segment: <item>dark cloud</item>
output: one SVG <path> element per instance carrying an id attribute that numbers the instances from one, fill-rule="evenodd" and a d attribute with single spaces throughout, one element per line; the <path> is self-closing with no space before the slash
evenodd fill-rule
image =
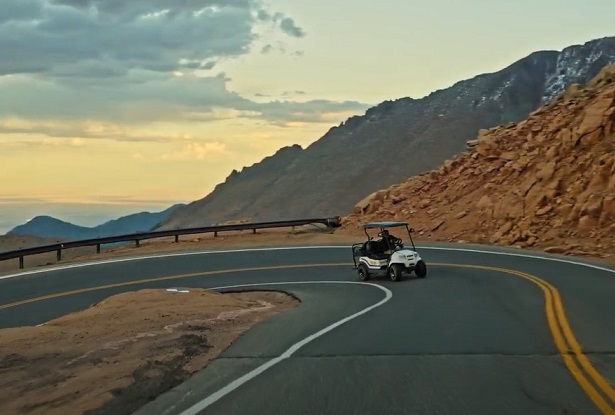
<path id="1" fill-rule="evenodd" d="M 273 49 L 272 44 L 281 44 L 274 38 L 269 42 L 256 36 L 258 24 L 273 25 L 279 34 L 302 38 L 306 34 L 289 16 L 265 9 L 257 0 L 88 0 L 0 0 L 0 96 L 0 133 L 39 133 L 54 137 L 112 138 L 118 140 L 160 141 L 165 138 L 136 135 L 127 128 L 138 125 L 146 126 L 151 120 L 201 122 L 235 117 L 254 118 L 281 125 L 290 121 L 321 122 L 330 114 L 364 110 L 368 105 L 355 102 L 310 101 L 305 103 L 281 101 L 261 103 L 245 98 L 227 88 L 229 80 L 225 74 L 204 76 L 205 71 L 214 69 L 221 61 L 249 53 L 257 40 L 266 45 L 260 49 L 263 54 Z M 92 124 L 100 123 L 104 128 L 92 128 Z"/>
<path id="2" fill-rule="evenodd" d="M 275 24 L 279 24 L 280 29 L 285 33 L 290 36 L 300 38 L 305 36 L 305 33 L 303 29 L 299 27 L 291 17 L 285 16 L 283 13 L 277 12 L 271 15 L 268 11 L 260 9 L 257 14 L 257 18 L 261 21 L 266 22 L 271 22 Z"/>
<path id="3" fill-rule="evenodd" d="M 152 13 L 166 10 L 167 17 L 171 18 L 192 13 L 206 12 L 225 7 L 245 9 L 258 9 L 258 2 L 255 0 L 174 0 L 171 2 L 167 0 L 57 0 L 52 0 L 47 2 L 53 5 L 60 5 L 69 6 L 84 11 L 95 10 L 97 14 L 121 19 L 122 20 L 132 19 Z"/>
<path id="4" fill-rule="evenodd" d="M 10 21 L 30 21 L 38 19 L 42 16 L 42 2 L 39 0 L 0 0 L 0 24 Z"/>
<path id="5" fill-rule="evenodd" d="M 297 90 L 293 91 L 285 91 L 281 94 L 282 96 L 299 95 L 305 95 L 306 93 L 305 91 Z"/>
<path id="6" fill-rule="evenodd" d="M 201 62 L 195 69 L 211 68 L 212 62 L 220 58 L 237 56 L 248 52 L 256 37 L 253 30 L 257 22 L 256 16 L 258 8 L 255 0 L 201 0 L 168 2 L 160 0 L 57 0 L 53 2 L 42 0 L 1 0 L 0 5 L 0 48 L 2 55 L 0 62 L 0 75 L 20 73 L 39 73 L 51 74 L 65 71 L 64 66 L 78 67 L 83 62 L 106 66 L 120 66 L 122 70 L 114 72 L 121 75 L 127 70 L 136 68 L 154 71 L 169 72 L 181 67 L 180 61 Z"/>
<path id="7" fill-rule="evenodd" d="M 284 17 L 280 22 L 280 27 L 284 32 L 290 36 L 297 37 L 305 37 L 305 32 L 301 28 L 296 25 L 293 19 L 289 17 Z"/>

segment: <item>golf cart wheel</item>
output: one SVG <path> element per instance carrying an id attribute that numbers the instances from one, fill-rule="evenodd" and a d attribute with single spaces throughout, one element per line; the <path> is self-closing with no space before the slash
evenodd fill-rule
<path id="1" fill-rule="evenodd" d="M 398 264 L 394 264 L 390 266 L 388 271 L 389 277 L 392 281 L 397 281 L 401 280 L 402 276 L 402 266 Z"/>
<path id="2" fill-rule="evenodd" d="M 369 272 L 367 266 L 364 264 L 360 264 L 358 267 L 358 271 L 357 271 L 359 279 L 359 280 L 364 281 L 368 280 L 369 278 Z"/>
<path id="3" fill-rule="evenodd" d="M 418 261 L 415 267 L 415 271 L 416 275 L 420 278 L 425 278 L 427 274 L 427 269 L 426 265 L 424 261 L 420 260 L 421 261 Z"/>

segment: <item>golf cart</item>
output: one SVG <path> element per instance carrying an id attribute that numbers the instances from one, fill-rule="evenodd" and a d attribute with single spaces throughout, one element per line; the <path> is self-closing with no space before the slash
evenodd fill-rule
<path id="1" fill-rule="evenodd" d="M 427 274 L 427 268 L 425 263 L 417 252 L 411 234 L 414 230 L 404 222 L 375 222 L 364 224 L 363 228 L 368 238 L 366 242 L 353 244 L 352 247 L 354 267 L 357 271 L 360 280 L 364 281 L 369 279 L 372 275 L 376 276 L 387 274 L 392 281 L 399 281 L 404 273 L 410 274 L 414 271 L 418 278 L 425 278 Z M 405 248 L 402 239 L 396 237 L 389 233 L 388 229 L 397 227 L 406 229 L 412 249 Z M 381 240 L 374 240 L 368 233 L 368 229 L 379 229 L 378 236 Z"/>

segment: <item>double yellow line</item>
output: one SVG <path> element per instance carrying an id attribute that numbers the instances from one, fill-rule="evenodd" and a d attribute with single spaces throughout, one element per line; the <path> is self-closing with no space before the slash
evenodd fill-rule
<path id="1" fill-rule="evenodd" d="M 487 270 L 517 276 L 533 283 L 541 289 L 545 298 L 545 310 L 549 327 L 556 346 L 566 366 L 573 377 L 592 401 L 604 415 L 615 415 L 615 390 L 598 372 L 584 354 L 580 345 L 573 334 L 565 315 L 562 301 L 557 289 L 547 282 L 535 276 L 522 272 L 509 269 L 476 265 L 437 263 L 433 263 L 429 266 L 444 266 Z M 244 272 L 283 269 L 325 267 L 348 266 L 348 263 L 329 263 L 325 264 L 310 264 L 230 269 L 176 275 L 130 281 L 62 292 L 23 300 L 7 304 L 0 305 L 0 310 L 34 302 L 105 289 L 178 279 Z"/>
<path id="2" fill-rule="evenodd" d="M 481 269 L 514 275 L 532 282 L 542 290 L 545 298 L 545 310 L 549 327 L 556 346 L 565 364 L 572 376 L 602 413 L 606 415 L 615 415 L 615 390 L 593 366 L 582 350 L 572 331 L 565 315 L 563 304 L 558 290 L 547 282 L 535 276 L 519 271 L 501 268 L 473 265 L 449 264 L 436 264 L 438 265 Z"/>

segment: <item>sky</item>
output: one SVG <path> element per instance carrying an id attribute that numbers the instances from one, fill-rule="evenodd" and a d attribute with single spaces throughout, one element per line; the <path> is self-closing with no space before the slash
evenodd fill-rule
<path id="1" fill-rule="evenodd" d="M 35 215 L 47 214 L 88 227 L 120 215 L 145 210 L 155 211 L 202 198 L 233 171 L 254 164 L 284 146 L 299 144 L 304 148 L 322 136 L 330 128 L 380 102 L 408 96 L 417 98 L 481 73 L 497 71 L 535 51 L 561 48 L 614 34 L 615 1 L 599 0 L 581 4 L 567 0 L 516 1 L 314 0 L 0 0 L 0 234 Z"/>

